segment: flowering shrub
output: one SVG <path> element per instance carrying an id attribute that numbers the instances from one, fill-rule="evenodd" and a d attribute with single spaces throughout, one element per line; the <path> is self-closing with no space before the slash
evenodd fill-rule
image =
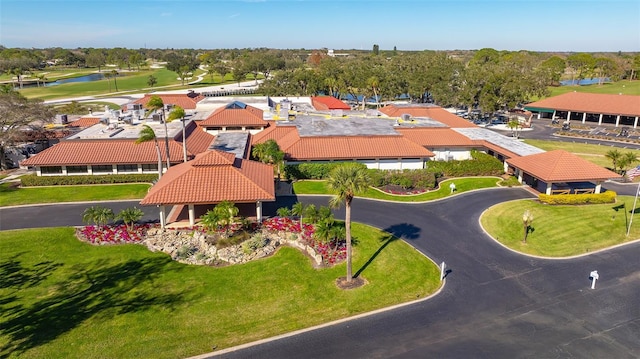
<path id="1" fill-rule="evenodd" d="M 311 224 L 304 223 L 302 231 L 302 242 L 307 245 L 313 248 L 315 252 L 321 255 L 325 264 L 328 265 L 333 265 L 346 259 L 346 244 L 343 240 L 337 243 L 333 241 L 329 243 L 322 243 L 314 239 L 313 235 L 315 231 L 315 227 Z M 262 225 L 265 229 L 272 232 L 278 232 L 301 233 L 300 226 L 300 221 L 285 217 L 275 217 L 265 220 Z"/>
<path id="2" fill-rule="evenodd" d="M 147 230 L 155 226 L 154 224 L 135 224 L 132 231 L 128 231 L 126 225 L 122 224 L 123 225 L 111 226 L 103 226 L 91 225 L 82 227 L 78 231 L 80 238 L 88 242 L 96 244 L 111 244 L 134 243 L 138 243 L 143 240 Z"/>

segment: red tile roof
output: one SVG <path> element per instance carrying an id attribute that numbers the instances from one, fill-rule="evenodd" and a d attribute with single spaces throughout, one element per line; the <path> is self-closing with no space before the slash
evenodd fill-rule
<path id="1" fill-rule="evenodd" d="M 229 105 L 217 109 L 203 121 L 200 121 L 199 125 L 205 127 L 236 126 L 266 126 L 268 122 L 263 119 L 263 111 L 253 106 L 247 105 L 243 108 L 229 107 Z"/>
<path id="2" fill-rule="evenodd" d="M 574 92 L 564 94 L 548 98 L 528 104 L 524 107 L 529 110 L 542 109 L 548 109 L 564 111 L 593 113 L 600 114 L 631 116 L 640 116 L 640 96 L 607 94 L 601 94 Z"/>
<path id="3" fill-rule="evenodd" d="M 588 181 L 601 181 L 614 178 L 620 178 L 621 176 L 614 172 L 608 170 L 592 163 L 564 150 L 555 150 L 532 155 L 507 159 L 506 162 L 510 165 L 520 169 L 529 174 L 546 182 L 565 182 Z"/>
<path id="4" fill-rule="evenodd" d="M 311 96 L 312 105 L 315 109 L 320 111 L 333 110 L 351 110 L 350 106 L 342 101 L 334 97 L 330 96 Z"/>
<path id="5" fill-rule="evenodd" d="M 398 127 L 396 130 L 406 138 L 420 145 L 428 148 L 441 147 L 467 147 L 477 145 L 476 141 L 474 141 L 463 135 L 449 128 L 406 128 Z"/>
<path id="6" fill-rule="evenodd" d="M 153 141 L 136 144 L 134 139 L 105 139 L 103 140 L 65 140 L 21 162 L 21 166 L 41 166 L 122 164 L 157 164 L 157 155 Z M 215 137 L 205 132 L 201 128 L 196 127 L 187 137 L 187 146 L 188 156 L 193 156 L 206 150 Z M 172 139 L 169 140 L 169 149 L 172 162 L 183 161 L 183 151 L 180 135 L 180 142 Z M 158 138 L 162 159 L 166 159 L 164 139 Z"/>
<path id="7" fill-rule="evenodd" d="M 194 160 L 171 167 L 161 179 L 149 191 L 140 204 L 145 205 L 194 204 L 207 204 L 218 203 L 225 200 L 237 203 L 275 200 L 275 190 L 272 166 L 253 161 L 234 158 L 227 153 L 213 150 L 197 155 Z"/>
<path id="8" fill-rule="evenodd" d="M 86 117 L 86 116 L 78 119 L 67 124 L 68 127 L 79 127 L 84 128 L 92 126 L 100 122 L 100 117 Z"/>
<path id="9" fill-rule="evenodd" d="M 191 109 L 195 109 L 198 102 L 205 98 L 203 95 L 197 94 L 145 94 L 144 97 L 133 102 L 132 104 L 142 104 L 146 109 L 146 105 L 152 96 L 156 96 L 160 97 L 165 105 L 171 104 L 179 106 L 186 110 Z M 126 110 L 130 103 L 122 107 Z"/>
<path id="10" fill-rule="evenodd" d="M 393 105 L 388 105 L 380 109 L 381 112 L 391 117 L 400 117 L 404 114 L 408 114 L 414 117 L 427 117 L 437 121 L 451 128 L 464 128 L 477 127 L 476 125 L 469 121 L 455 115 L 438 106 L 426 106 L 422 105 L 410 106 L 398 106 L 391 104 Z"/>

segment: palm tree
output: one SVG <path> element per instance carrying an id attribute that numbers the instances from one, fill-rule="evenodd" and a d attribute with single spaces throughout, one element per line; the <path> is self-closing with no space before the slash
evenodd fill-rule
<path id="1" fill-rule="evenodd" d="M 187 154 L 186 139 L 185 122 L 185 118 L 186 114 L 184 109 L 181 107 L 176 105 L 172 109 L 168 116 L 167 123 L 177 119 L 181 119 L 182 123 L 182 140 L 183 154 L 183 158 L 184 162 L 187 162 Z"/>
<path id="2" fill-rule="evenodd" d="M 166 159 L 167 169 L 171 168 L 170 167 L 170 157 L 169 148 L 168 133 L 167 120 L 165 114 L 163 99 L 158 96 L 152 96 L 148 102 L 147 102 L 146 106 L 149 111 L 154 112 L 158 110 L 162 110 L 162 122 L 164 123 L 165 135 L 165 141 Z"/>
<path id="3" fill-rule="evenodd" d="M 266 142 L 254 145 L 252 151 L 252 155 L 256 158 L 261 162 L 269 164 L 276 166 L 277 172 L 277 178 L 280 179 L 280 167 L 284 160 L 284 152 L 280 148 L 277 142 L 272 139 L 266 140 Z"/>
<path id="4" fill-rule="evenodd" d="M 235 218 L 239 212 L 239 209 L 235 205 L 235 204 L 229 201 L 222 201 L 215 206 L 213 210 L 215 216 L 218 220 L 218 224 L 224 227 L 226 233 L 228 237 L 230 227 L 234 222 Z"/>
<path id="5" fill-rule="evenodd" d="M 636 153 L 632 152 L 625 152 L 618 161 L 620 168 L 621 171 L 625 170 L 625 172 L 628 167 L 633 167 L 639 160 L 638 156 Z"/>
<path id="6" fill-rule="evenodd" d="M 373 90 L 375 101 L 376 99 L 376 109 L 380 108 L 379 107 L 379 102 L 377 93 L 377 89 L 379 86 L 379 79 L 375 76 L 371 76 L 367 81 L 367 85 Z"/>
<path id="7" fill-rule="evenodd" d="M 134 142 L 137 144 L 150 141 L 154 141 L 157 154 L 158 162 L 158 179 L 160 179 L 162 175 L 162 160 L 158 141 L 156 135 L 154 131 L 151 127 L 147 125 L 143 125 L 141 130 L 140 130 L 138 139 Z"/>
<path id="8" fill-rule="evenodd" d="M 300 233 L 304 232 L 303 231 L 303 219 L 305 212 L 305 207 L 303 203 L 301 202 L 297 202 L 292 206 L 292 210 L 291 212 L 294 216 L 298 216 L 299 217 L 299 221 Z"/>
<path id="9" fill-rule="evenodd" d="M 517 139 L 519 138 L 519 134 L 518 130 L 520 129 L 521 125 L 518 119 L 514 118 L 511 118 L 507 124 L 508 128 L 510 128 L 512 133 L 512 136 Z"/>
<path id="10" fill-rule="evenodd" d="M 116 79 L 119 74 L 117 70 L 113 69 L 115 70 L 111 70 L 111 74 L 114 80 L 114 85 L 116 93 L 118 90 L 117 83 L 117 79 Z"/>
<path id="11" fill-rule="evenodd" d="M 354 197 L 363 192 L 370 186 L 370 179 L 366 171 L 361 165 L 354 163 L 347 163 L 335 167 L 331 172 L 327 181 L 328 188 L 336 195 L 329 202 L 332 207 L 336 208 L 340 207 L 343 202 L 345 203 L 345 216 L 346 250 L 347 271 L 346 280 L 348 283 L 352 281 L 351 248 L 351 204 Z"/>
<path id="12" fill-rule="evenodd" d="M 276 212 L 278 216 L 283 218 L 291 216 L 291 209 L 290 209 L 287 207 L 281 207 L 277 209 Z"/>
<path id="13" fill-rule="evenodd" d="M 127 208 L 120 211 L 115 217 L 122 220 L 125 224 L 129 232 L 133 231 L 133 224 L 138 221 L 143 217 L 144 213 L 139 209 L 135 207 Z"/>
<path id="14" fill-rule="evenodd" d="M 617 168 L 618 164 L 622 158 L 622 154 L 619 150 L 615 149 L 611 150 L 609 150 L 605 155 L 605 157 L 611 160 L 612 160 L 613 167 L 613 171 L 617 173 Z"/>
<path id="15" fill-rule="evenodd" d="M 98 226 L 104 226 L 115 217 L 112 209 L 99 206 L 93 206 L 86 209 L 83 213 L 82 220 L 86 223 L 94 222 Z"/>
<path id="16" fill-rule="evenodd" d="M 218 224 L 218 219 L 216 213 L 212 210 L 208 210 L 205 214 L 200 217 L 200 223 L 204 228 L 206 231 L 210 232 L 217 228 Z"/>

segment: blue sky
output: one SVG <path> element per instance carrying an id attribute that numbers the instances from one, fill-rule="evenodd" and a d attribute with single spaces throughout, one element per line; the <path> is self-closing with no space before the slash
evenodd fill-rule
<path id="1" fill-rule="evenodd" d="M 381 49 L 416 50 L 443 50 L 492 48 L 501 50 L 566 51 L 640 51 L 640 0 L 501 0 L 497 1 L 429 0 L 190 0 L 113 0 L 109 1 L 91 0 L 60 1 L 48 0 L 0 0 L 0 45 L 7 47 L 53 47 L 197 48 L 201 49 L 262 47 L 285 49 L 370 49 L 377 43 Z"/>

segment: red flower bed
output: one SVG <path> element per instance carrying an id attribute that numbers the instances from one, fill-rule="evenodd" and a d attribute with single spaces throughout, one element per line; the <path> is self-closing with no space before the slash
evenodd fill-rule
<path id="1" fill-rule="evenodd" d="M 138 224 L 133 226 L 133 230 L 129 231 L 126 225 L 122 224 L 123 225 L 111 226 L 99 226 L 91 225 L 80 228 L 78 231 L 79 236 L 85 241 L 96 244 L 110 244 L 133 243 L 138 243 L 143 240 L 147 230 L 155 226 L 154 224 Z"/>

